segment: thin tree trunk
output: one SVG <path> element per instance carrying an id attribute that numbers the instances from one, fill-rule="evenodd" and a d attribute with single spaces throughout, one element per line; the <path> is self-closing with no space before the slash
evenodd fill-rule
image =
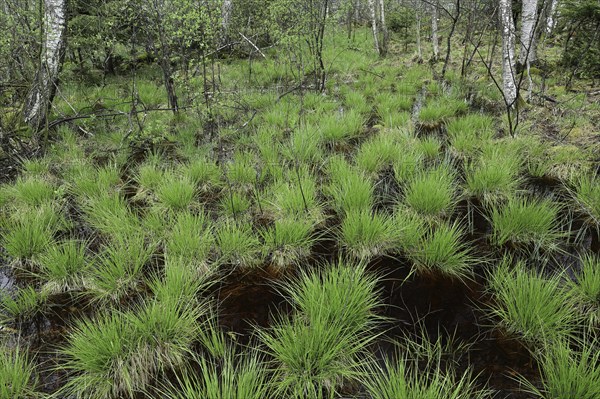
<path id="1" fill-rule="evenodd" d="M 418 60 L 421 61 L 422 59 L 421 38 L 421 12 L 420 1 L 417 6 L 416 13 L 416 41 Z"/>
<path id="2" fill-rule="evenodd" d="M 389 35 L 386 23 L 385 16 L 385 0 L 378 0 L 380 13 L 379 16 L 380 21 L 379 28 L 381 30 L 382 36 L 380 43 L 379 53 L 384 56 L 387 54 L 388 48 Z"/>
<path id="3" fill-rule="evenodd" d="M 226 44 L 228 39 L 229 33 L 229 28 L 231 16 L 233 8 L 233 0 L 224 0 L 222 5 L 221 12 L 221 25 L 222 33 L 221 40 L 222 44 Z"/>
<path id="4" fill-rule="evenodd" d="M 536 59 L 536 51 L 535 47 L 536 43 L 535 36 L 535 32 L 537 16 L 537 0 L 523 0 L 522 4 L 521 23 L 521 32 L 520 39 L 521 43 L 518 62 L 522 67 L 528 62 L 533 63 Z"/>
<path id="5" fill-rule="evenodd" d="M 432 14 L 431 16 L 432 20 L 431 22 L 432 26 L 431 38 L 433 47 L 433 59 L 436 60 L 439 58 L 439 54 L 438 31 L 438 21 L 439 15 L 437 6 L 437 2 L 431 6 L 431 10 Z"/>
<path id="6" fill-rule="evenodd" d="M 163 14 L 164 2 L 161 0 L 155 0 L 154 4 L 156 15 L 156 22 L 158 26 L 158 39 L 160 43 L 160 48 L 158 56 L 160 59 L 160 64 L 163 74 L 163 78 L 166 92 L 168 98 L 169 106 L 175 114 L 179 111 L 178 100 L 175 89 L 174 81 L 172 75 L 169 44 L 167 41 L 167 36 L 163 25 Z"/>
<path id="7" fill-rule="evenodd" d="M 378 54 L 380 53 L 380 49 L 378 35 L 377 20 L 377 16 L 375 4 L 375 0 L 368 0 L 368 4 L 371 22 L 372 31 L 374 39 L 374 47 Z"/>
<path id="8" fill-rule="evenodd" d="M 517 96 L 517 89 L 515 79 L 515 59 L 514 50 L 515 46 L 514 29 L 514 25 L 512 17 L 512 7 L 511 0 L 500 0 L 500 11 L 502 42 L 502 66 L 503 94 L 508 107 L 511 108 L 515 105 Z"/>
<path id="9" fill-rule="evenodd" d="M 558 10 L 557 12 L 558 4 L 558 0 L 550 0 L 550 5 L 547 16 L 546 21 L 546 31 L 547 35 L 552 33 L 556 23 L 556 19 L 558 15 Z"/>
<path id="10" fill-rule="evenodd" d="M 67 0 L 44 0 L 43 6 L 42 38 L 40 60 L 35 79 L 25 101 L 24 110 L 24 119 L 36 132 L 42 129 L 46 121 L 48 112 L 56 92 L 65 51 L 66 45 L 67 11 Z"/>

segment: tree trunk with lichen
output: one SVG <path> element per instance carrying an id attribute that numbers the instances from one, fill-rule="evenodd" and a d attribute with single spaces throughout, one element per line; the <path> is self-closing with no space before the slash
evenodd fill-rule
<path id="1" fill-rule="evenodd" d="M 34 81 L 27 95 L 24 106 L 23 116 L 26 123 L 36 132 L 41 130 L 46 122 L 49 110 L 56 92 L 59 80 L 59 76 L 63 61 L 66 45 L 67 13 L 67 0 L 44 0 L 42 5 L 43 11 L 43 20 L 41 24 L 41 47 L 39 64 Z"/>
<path id="2" fill-rule="evenodd" d="M 438 30 L 438 21 L 439 15 L 437 6 L 437 2 L 431 5 L 431 37 L 433 49 L 433 61 L 439 59 L 439 53 Z"/>
<path id="3" fill-rule="evenodd" d="M 521 21 L 520 48 L 519 57 L 518 61 L 521 66 L 525 66 L 526 64 L 535 62 L 536 58 L 536 37 L 535 33 L 536 29 L 538 1 L 536 0 L 523 0 L 522 5 Z"/>
<path id="4" fill-rule="evenodd" d="M 378 35 L 377 18 L 377 14 L 375 4 L 375 0 L 368 0 L 368 5 L 371 23 L 371 26 L 374 39 L 374 45 L 375 49 L 378 53 L 379 55 L 380 51 L 379 40 Z"/>
<path id="5" fill-rule="evenodd" d="M 511 0 L 500 0 L 500 16 L 502 40 L 502 71 L 503 93 L 508 106 L 513 107 L 516 102 L 517 95 L 515 63 L 515 56 L 514 54 L 515 48 L 514 25 L 512 17 L 512 7 Z"/>

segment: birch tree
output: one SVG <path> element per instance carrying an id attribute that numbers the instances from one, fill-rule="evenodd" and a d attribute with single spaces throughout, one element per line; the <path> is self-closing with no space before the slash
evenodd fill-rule
<path id="1" fill-rule="evenodd" d="M 558 13 L 557 8 L 558 10 L 558 0 L 550 0 L 550 6 L 549 4 L 546 20 L 546 33 L 550 35 L 553 31 L 556 23 L 556 18 Z"/>
<path id="2" fill-rule="evenodd" d="M 385 9 L 385 0 L 377 0 L 379 4 L 379 24 L 382 36 L 380 42 L 380 47 L 379 51 L 380 55 L 386 55 L 388 50 L 389 33 L 387 28 L 385 14 L 386 16 Z"/>
<path id="3" fill-rule="evenodd" d="M 522 66 L 533 63 L 536 59 L 536 36 L 538 5 L 538 0 L 522 0 L 521 27 L 519 60 L 519 64 Z"/>
<path id="4" fill-rule="evenodd" d="M 515 48 L 514 25 L 512 15 L 512 7 L 511 0 L 500 0 L 499 6 L 501 27 L 502 43 L 502 86 L 504 98 L 508 108 L 511 108 L 515 105 L 517 97 L 517 89 L 515 77 Z"/>
<path id="5" fill-rule="evenodd" d="M 368 0 L 368 5 L 370 17 L 372 31 L 374 39 L 374 44 L 375 50 L 379 53 L 380 50 L 378 34 L 377 19 L 377 15 L 375 3 L 375 0 Z"/>
<path id="6" fill-rule="evenodd" d="M 227 42 L 229 32 L 229 28 L 233 7 L 233 0 L 224 0 L 221 9 L 221 23 L 222 35 L 221 39 L 223 44 Z"/>
<path id="7" fill-rule="evenodd" d="M 67 12 L 67 0 L 45 0 L 40 4 L 42 20 L 40 25 L 41 39 L 41 48 L 38 69 L 33 83 L 27 95 L 24 106 L 24 120 L 36 131 L 40 131 L 47 119 L 48 112 L 56 92 L 59 80 L 59 75 L 62 65 L 66 44 Z"/>
<path id="8" fill-rule="evenodd" d="M 431 39 L 433 47 L 433 59 L 436 60 L 439 58 L 439 53 L 438 30 L 438 22 L 439 16 L 437 0 L 431 7 Z"/>

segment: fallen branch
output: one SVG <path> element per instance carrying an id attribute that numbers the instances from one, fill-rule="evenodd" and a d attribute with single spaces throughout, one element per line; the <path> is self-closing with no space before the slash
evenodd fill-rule
<path id="1" fill-rule="evenodd" d="M 268 59 L 267 58 L 263 52 L 249 39 L 243 34 L 244 33 L 239 32 L 240 34 L 249 44 L 253 46 L 264 59 Z"/>

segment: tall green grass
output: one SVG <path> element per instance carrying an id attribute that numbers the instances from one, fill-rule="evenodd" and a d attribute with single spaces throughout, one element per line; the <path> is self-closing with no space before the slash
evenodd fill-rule
<path id="1" fill-rule="evenodd" d="M 470 276 L 471 272 L 471 268 L 475 260 L 471 249 L 462 241 L 463 237 L 463 231 L 459 224 L 442 223 L 436 226 L 433 230 L 421 238 L 418 244 L 409 249 L 408 256 L 414 263 L 417 272 L 424 273 L 439 273 L 458 278 L 464 278 Z"/>
<path id="2" fill-rule="evenodd" d="M 408 207 L 424 217 L 433 220 L 442 218 L 450 215 L 456 205 L 455 178 L 454 172 L 450 165 L 444 164 L 435 168 L 417 173 L 407 184 L 405 194 L 404 202 Z"/>
<path id="3" fill-rule="evenodd" d="M 321 273 L 303 273 L 299 279 L 287 286 L 286 290 L 297 312 L 292 318 L 284 317 L 269 330 L 259 330 L 258 335 L 278 366 L 275 375 L 275 395 L 295 398 L 313 398 L 317 399 L 335 397 L 336 393 L 346 381 L 355 380 L 359 373 L 360 359 L 367 346 L 377 335 L 373 330 L 375 319 L 374 311 L 379 303 L 375 289 L 375 279 L 366 273 L 364 267 L 340 263 L 328 267 Z"/>
<path id="4" fill-rule="evenodd" d="M 228 353 L 222 362 L 217 363 L 201 358 L 197 359 L 199 373 L 185 370 L 181 377 L 177 377 L 177 386 L 172 386 L 167 390 L 169 398 L 176 399 L 261 399 L 270 397 L 272 388 L 268 372 L 261 357 L 253 353 L 236 356 L 232 353 Z"/>
<path id="5" fill-rule="evenodd" d="M 536 397 L 544 399 L 565 398 L 593 399 L 600 396 L 600 354 L 598 342 L 594 340 L 589 343 L 584 343 L 582 349 L 573 349 L 567 341 L 561 341 L 552 345 L 540 356 L 541 382 L 541 387 L 536 386 L 532 382 L 522 379 L 527 391 Z"/>
<path id="6" fill-rule="evenodd" d="M 569 280 L 567 285 L 574 297 L 578 308 L 581 312 L 588 320 L 589 324 L 593 326 L 600 324 L 600 260 L 597 256 L 591 255 L 584 255 L 581 260 L 581 269 L 574 272 L 574 280 Z"/>
<path id="7" fill-rule="evenodd" d="M 445 371 L 440 367 L 431 367 L 424 371 L 420 369 L 418 363 L 407 359 L 410 354 L 406 354 L 395 362 L 385 358 L 382 365 L 372 361 L 366 368 L 361 380 L 371 399 L 389 399 L 393 398 L 414 399 L 476 399 L 491 398 L 492 396 L 489 392 L 479 388 L 475 380 L 469 371 L 459 376 L 455 371 Z"/>
<path id="8" fill-rule="evenodd" d="M 346 213 L 343 219 L 337 235 L 339 241 L 348 254 L 357 259 L 367 261 L 374 257 L 384 255 L 394 248 L 398 241 L 398 238 L 401 233 L 402 226 L 397 226 L 393 218 L 388 215 L 381 213 L 377 213 L 364 209 L 356 209 Z"/>
<path id="9" fill-rule="evenodd" d="M 554 249 L 559 238 L 566 236 L 559 228 L 559 205 L 551 200 L 517 196 L 510 198 L 504 206 L 493 206 L 491 210 L 491 221 L 493 229 L 491 237 L 492 242 L 497 245 L 504 245 L 508 243 L 515 245 L 533 244 L 536 250 L 541 248 L 546 249 Z"/>
<path id="10" fill-rule="evenodd" d="M 38 379 L 36 371 L 36 367 L 27 354 L 22 351 L 19 347 L 12 349 L 3 346 L 0 350 L 0 399 L 32 399 L 44 397 L 37 389 Z"/>
<path id="11" fill-rule="evenodd" d="M 572 335 L 578 323 L 578 316 L 573 309 L 574 303 L 572 295 L 566 290 L 560 276 L 553 276 L 546 278 L 533 271 L 527 270 L 524 262 L 518 262 L 513 267 L 510 259 L 506 258 L 491 272 L 489 279 L 489 289 L 494 294 L 495 302 L 488 308 L 489 313 L 501 329 L 522 340 L 532 349 L 563 339 Z"/>

